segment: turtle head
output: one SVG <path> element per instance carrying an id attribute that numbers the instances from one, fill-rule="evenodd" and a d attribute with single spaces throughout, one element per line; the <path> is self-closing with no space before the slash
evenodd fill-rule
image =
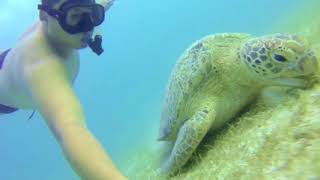
<path id="1" fill-rule="evenodd" d="M 280 85 L 301 87 L 305 86 L 304 78 L 316 72 L 317 68 L 317 59 L 313 52 L 304 38 L 298 35 L 282 34 L 276 34 L 274 35 L 265 36 L 258 38 L 252 39 L 246 42 L 241 49 L 240 53 L 241 59 L 245 62 L 255 75 L 268 85 Z"/>

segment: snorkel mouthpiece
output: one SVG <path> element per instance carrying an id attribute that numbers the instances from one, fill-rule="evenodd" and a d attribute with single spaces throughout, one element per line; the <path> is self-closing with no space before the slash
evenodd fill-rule
<path id="1" fill-rule="evenodd" d="M 96 35 L 93 40 L 92 37 L 89 42 L 89 46 L 93 52 L 95 52 L 99 57 L 104 51 L 102 47 L 102 36 L 100 35 Z"/>

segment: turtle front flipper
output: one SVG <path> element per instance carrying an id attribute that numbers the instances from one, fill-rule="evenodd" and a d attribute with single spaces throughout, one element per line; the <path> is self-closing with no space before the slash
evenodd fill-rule
<path id="1" fill-rule="evenodd" d="M 167 176 L 173 175 L 175 173 L 186 163 L 191 156 L 194 151 L 208 131 L 210 129 L 211 125 L 215 118 L 215 109 L 211 106 L 208 106 L 201 108 L 193 115 L 191 119 L 188 120 L 183 124 L 179 130 L 175 144 L 169 158 L 163 165 L 160 170 L 160 175 Z"/>

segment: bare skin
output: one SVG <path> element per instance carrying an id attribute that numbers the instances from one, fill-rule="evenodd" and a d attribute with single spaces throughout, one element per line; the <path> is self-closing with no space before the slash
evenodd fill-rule
<path id="1" fill-rule="evenodd" d="M 76 173 L 83 179 L 93 180 L 122 179 L 126 179 L 117 169 L 103 147 L 89 130 L 86 124 L 86 119 L 80 102 L 72 89 L 72 85 L 78 74 L 79 70 L 79 59 L 78 50 L 88 46 L 83 40 L 94 32 L 78 34 L 72 36 L 64 32 L 56 20 L 46 15 L 46 20 L 38 21 L 27 30 L 12 49 L 7 56 L 0 72 L 0 104 L 21 109 L 36 109 L 42 116 L 51 131 L 60 145 L 66 158 Z M 108 0 L 99 2 L 108 9 L 112 5 L 112 1 Z M 59 7 L 65 0 L 62 0 L 55 6 Z"/>

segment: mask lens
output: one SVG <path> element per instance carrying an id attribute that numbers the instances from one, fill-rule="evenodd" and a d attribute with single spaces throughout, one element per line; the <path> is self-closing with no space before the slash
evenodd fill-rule
<path id="1" fill-rule="evenodd" d="M 73 7 L 68 10 L 66 15 L 65 18 L 66 23 L 71 26 L 75 26 L 81 22 L 84 14 L 87 14 L 90 18 L 90 19 L 94 26 L 100 25 L 103 22 L 104 18 L 104 9 L 97 5 L 95 5 L 93 6 L 74 7 Z"/>
<path id="2" fill-rule="evenodd" d="M 95 5 L 97 6 L 92 6 L 92 19 L 95 26 L 97 26 L 101 24 L 104 20 L 105 16 L 105 12 L 104 7 L 100 5 Z"/>
<path id="3" fill-rule="evenodd" d="M 76 25 L 80 22 L 82 17 L 83 17 L 84 14 L 88 14 L 91 19 L 91 13 L 92 15 L 91 10 L 92 12 L 91 8 L 81 7 L 73 7 L 75 8 L 71 8 L 66 15 L 66 22 L 67 24 L 72 26 Z"/>

